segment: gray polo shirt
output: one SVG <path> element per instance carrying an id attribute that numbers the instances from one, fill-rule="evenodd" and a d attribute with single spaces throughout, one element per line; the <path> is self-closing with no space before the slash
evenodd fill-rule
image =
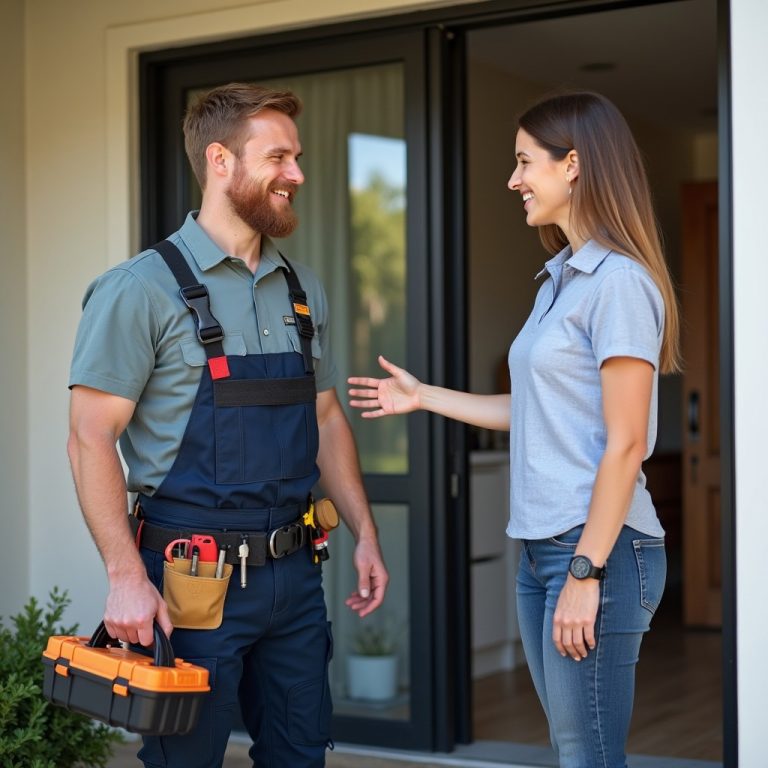
<path id="1" fill-rule="evenodd" d="M 128 489 L 152 495 L 170 470 L 179 448 L 207 359 L 203 347 L 197 339 L 194 319 L 181 300 L 176 279 L 156 251 L 146 251 L 100 275 L 87 289 L 74 349 L 69 385 L 84 385 L 129 399 L 137 403 L 131 422 L 119 441 L 128 469 Z M 263 237 L 260 263 L 255 276 L 240 259 L 228 257 L 202 230 L 193 211 L 179 230 L 168 238 L 186 255 L 193 272 L 209 289 L 212 312 L 224 329 L 224 350 L 227 355 L 302 352 L 282 269 L 285 263 L 272 242 Z M 307 297 L 316 332 L 312 346 L 318 392 L 335 385 L 336 371 L 330 349 L 327 297 L 317 277 L 309 268 L 291 261 Z"/>
<path id="2" fill-rule="evenodd" d="M 655 370 L 648 429 L 647 459 L 656 441 L 658 368 L 664 323 L 664 303 L 659 291 L 646 270 L 633 260 L 590 241 L 574 254 L 569 246 L 548 262 L 539 275 L 549 274 L 539 291 L 531 314 L 509 350 L 511 383 L 510 484 L 510 519 L 506 534 L 513 538 L 540 539 L 556 535 L 586 521 L 595 477 L 606 446 L 606 428 L 603 416 L 600 368 L 606 359 L 620 355 L 649 361 Z M 645 475 L 639 472 L 625 523 L 650 536 L 664 536 L 645 482 Z"/>

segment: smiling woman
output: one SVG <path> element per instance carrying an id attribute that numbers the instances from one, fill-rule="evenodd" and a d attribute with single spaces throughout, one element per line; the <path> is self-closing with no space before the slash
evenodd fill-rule
<path id="1" fill-rule="evenodd" d="M 521 193 L 526 214 L 526 223 L 530 226 L 546 225 L 555 222 L 569 238 L 576 249 L 584 243 L 580 239 L 575 242 L 570 239 L 576 235 L 572 230 L 570 219 L 570 199 L 573 181 L 578 177 L 578 153 L 573 149 L 562 159 L 554 159 L 549 151 L 543 147 L 522 128 L 517 132 L 515 156 L 518 162 L 516 169 L 509 181 L 508 188 Z"/>
<path id="2" fill-rule="evenodd" d="M 550 727 L 552 745 L 562 768 L 590 765 L 623 766 L 634 691 L 634 677 L 640 644 L 663 593 L 666 571 L 663 531 L 646 487 L 640 463 L 653 451 L 656 435 L 656 384 L 659 371 L 675 371 L 678 362 L 677 311 L 650 204 L 650 196 L 639 153 L 626 122 L 611 101 L 591 92 L 574 92 L 539 101 L 519 118 L 516 146 L 517 165 L 508 186 L 522 195 L 529 225 L 538 227 L 543 242 L 552 255 L 541 274 L 548 274 L 537 295 L 531 314 L 509 351 L 511 395 L 476 395 L 425 384 L 379 355 L 379 363 L 389 378 L 350 377 L 350 404 L 370 419 L 425 410 L 479 427 L 510 430 L 511 487 L 507 535 L 523 542 L 517 579 L 517 612 L 526 659 Z"/>

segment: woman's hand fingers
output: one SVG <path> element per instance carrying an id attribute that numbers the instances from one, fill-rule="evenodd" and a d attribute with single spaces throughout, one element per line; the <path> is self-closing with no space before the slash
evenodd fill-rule
<path id="1" fill-rule="evenodd" d="M 365 418 L 377 418 L 388 414 L 381 408 L 379 400 L 379 391 L 376 389 L 349 389 L 348 393 L 351 398 L 365 398 L 363 399 L 349 399 L 349 406 L 360 409 L 377 409 L 364 411 L 361 415 Z"/>
<path id="2" fill-rule="evenodd" d="M 564 657 L 569 656 L 575 661 L 579 661 L 587 657 L 587 647 L 584 641 L 584 627 L 580 626 L 555 626 L 553 633 L 553 641 L 559 654 Z"/>
<path id="3" fill-rule="evenodd" d="M 358 389 L 355 388 L 347 390 L 349 395 L 355 397 L 360 397 L 374 399 L 378 399 L 378 389 Z"/>
<path id="4" fill-rule="evenodd" d="M 349 377 L 347 381 L 349 385 L 359 386 L 377 389 L 381 381 L 381 379 L 369 377 Z"/>
<path id="5" fill-rule="evenodd" d="M 387 372 L 392 373 L 391 377 L 382 379 L 371 377 L 349 377 L 347 380 L 351 387 L 348 391 L 350 398 L 350 406 L 360 409 L 376 409 L 363 411 L 362 416 L 368 418 L 378 418 L 382 416 L 407 413 L 414 411 L 420 407 L 418 396 L 419 381 L 409 373 L 386 360 L 383 356 L 379 356 L 379 363 Z"/>

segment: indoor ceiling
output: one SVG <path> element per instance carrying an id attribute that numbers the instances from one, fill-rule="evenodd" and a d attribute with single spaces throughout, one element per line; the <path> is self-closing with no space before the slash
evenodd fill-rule
<path id="1" fill-rule="evenodd" d="M 521 23 L 473 31 L 468 38 L 469 56 L 523 80 L 541 84 L 546 91 L 563 88 L 580 88 L 598 91 L 612 99 L 625 114 L 653 123 L 662 122 L 668 125 L 698 132 L 716 130 L 717 96 L 717 45 L 716 0 L 682 0 L 633 8 L 570 16 L 554 20 Z"/>

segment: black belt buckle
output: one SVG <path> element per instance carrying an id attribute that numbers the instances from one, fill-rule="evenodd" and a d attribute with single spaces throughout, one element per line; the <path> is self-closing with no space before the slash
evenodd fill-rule
<path id="1" fill-rule="evenodd" d="M 298 550 L 304 545 L 305 537 L 305 525 L 298 523 L 293 523 L 274 530 L 270 533 L 268 545 L 270 554 L 273 559 L 279 559 Z"/>

